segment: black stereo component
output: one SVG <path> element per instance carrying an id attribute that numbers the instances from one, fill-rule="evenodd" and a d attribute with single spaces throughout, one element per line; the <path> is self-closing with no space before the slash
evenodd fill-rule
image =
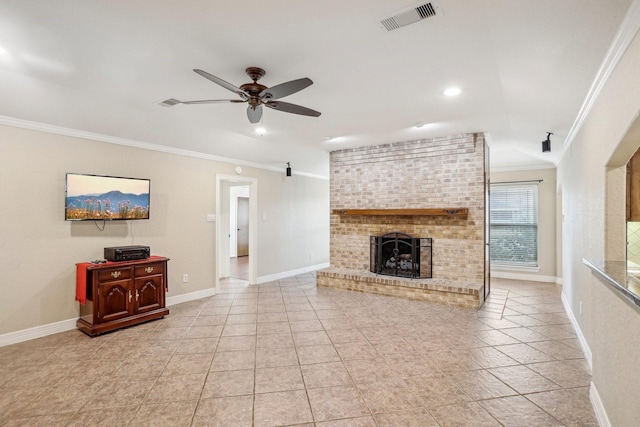
<path id="1" fill-rule="evenodd" d="M 126 261 L 133 260 L 146 259 L 150 257 L 150 247 L 146 246 L 138 245 L 134 246 L 104 247 L 104 258 L 109 261 Z"/>

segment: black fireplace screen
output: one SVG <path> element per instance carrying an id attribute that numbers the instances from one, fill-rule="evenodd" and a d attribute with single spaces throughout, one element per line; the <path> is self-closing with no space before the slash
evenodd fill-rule
<path id="1" fill-rule="evenodd" d="M 392 232 L 379 236 L 370 236 L 370 271 L 377 274 L 413 278 L 432 278 L 432 238 L 419 238 L 398 232 Z"/>

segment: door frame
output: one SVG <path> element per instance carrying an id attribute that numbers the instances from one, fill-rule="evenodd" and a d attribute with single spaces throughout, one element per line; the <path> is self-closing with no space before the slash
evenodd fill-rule
<path id="1" fill-rule="evenodd" d="M 258 194 L 257 187 L 258 179 L 254 178 L 221 174 L 216 174 L 216 227 L 215 248 L 216 266 L 215 283 L 216 293 L 220 293 L 220 279 L 229 276 L 230 266 L 230 241 L 229 236 L 230 232 L 229 227 L 230 203 L 229 190 L 230 186 L 245 185 L 249 185 L 249 263 L 248 267 L 249 279 L 249 284 L 253 285 L 257 284 L 257 256 L 258 252 L 257 237 L 257 229 L 258 223 L 257 206 Z"/>

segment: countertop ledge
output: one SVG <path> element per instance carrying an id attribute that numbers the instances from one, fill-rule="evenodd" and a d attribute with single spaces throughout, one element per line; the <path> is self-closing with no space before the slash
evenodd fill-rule
<path id="1" fill-rule="evenodd" d="M 593 271 L 591 272 L 599 277 L 604 283 L 612 287 L 626 300 L 632 304 L 638 309 L 640 309 L 640 269 L 637 273 L 628 271 L 626 262 L 622 261 L 588 260 L 583 258 L 582 262 Z"/>

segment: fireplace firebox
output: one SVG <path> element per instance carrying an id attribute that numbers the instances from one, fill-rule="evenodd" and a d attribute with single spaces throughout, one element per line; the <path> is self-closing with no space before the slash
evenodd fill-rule
<path id="1" fill-rule="evenodd" d="M 400 232 L 392 232 L 378 236 L 370 236 L 370 271 L 377 274 L 411 278 L 432 278 L 432 238 L 424 238 L 416 237 Z"/>

